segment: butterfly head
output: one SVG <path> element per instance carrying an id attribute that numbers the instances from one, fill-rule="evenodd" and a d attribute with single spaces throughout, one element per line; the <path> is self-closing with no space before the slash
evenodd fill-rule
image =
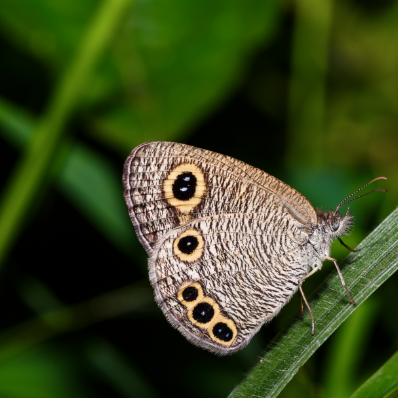
<path id="1" fill-rule="evenodd" d="M 321 209 L 317 209 L 318 223 L 324 224 L 329 231 L 333 238 L 338 238 L 348 234 L 353 223 L 353 215 L 349 213 L 349 206 L 344 216 L 338 211 L 328 210 L 330 211 L 325 212 Z"/>
<path id="2" fill-rule="evenodd" d="M 385 177 L 377 177 L 350 195 L 341 202 L 334 211 L 323 212 L 322 210 L 317 210 L 318 223 L 322 223 L 326 225 L 330 230 L 332 238 L 337 238 L 343 246 L 349 250 L 354 252 L 360 250 L 354 250 L 347 246 L 339 237 L 348 234 L 352 225 L 353 221 L 353 216 L 349 212 L 349 206 L 344 216 L 338 211 L 341 207 L 348 203 L 352 201 L 360 198 L 374 192 L 379 191 L 388 192 L 387 190 L 378 188 L 356 197 L 352 198 L 356 193 L 363 189 L 370 184 L 377 180 L 386 179 Z"/>

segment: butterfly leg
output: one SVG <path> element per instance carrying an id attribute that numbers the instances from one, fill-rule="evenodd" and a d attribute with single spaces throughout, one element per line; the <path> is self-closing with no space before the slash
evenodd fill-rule
<path id="1" fill-rule="evenodd" d="M 355 307 L 356 305 L 356 304 L 354 300 L 352 298 L 347 288 L 343 277 L 339 267 L 336 260 L 330 257 L 325 257 L 326 260 L 334 262 L 334 264 L 336 268 L 341 281 L 342 285 L 346 292 L 350 300 Z"/>
<path id="2" fill-rule="evenodd" d="M 301 286 L 301 283 L 298 284 L 300 285 L 298 285 L 301 298 L 303 299 L 310 313 L 311 318 L 312 322 L 312 329 L 311 333 L 313 337 L 315 330 L 315 323 L 312 311 L 305 296 Z M 302 315 L 303 313 L 303 306 L 302 308 Z"/>
<path id="3" fill-rule="evenodd" d="M 298 296 L 300 296 L 301 308 L 301 317 L 304 318 L 304 304 L 303 299 L 301 294 Z"/>
<path id="4" fill-rule="evenodd" d="M 301 304 L 301 314 L 303 318 L 304 307 L 303 304 L 303 299 L 310 313 L 312 321 L 312 333 L 310 334 L 314 335 L 315 327 L 315 323 L 311 308 L 308 303 L 301 286 L 303 281 L 309 277 L 316 272 L 320 268 L 314 268 L 314 269 L 301 279 L 299 281 L 299 288 Z"/>

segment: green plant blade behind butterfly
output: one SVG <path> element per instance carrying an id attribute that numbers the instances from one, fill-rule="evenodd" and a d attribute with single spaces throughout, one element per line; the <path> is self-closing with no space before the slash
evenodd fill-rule
<path id="1" fill-rule="evenodd" d="M 286 326 L 270 345 L 260 363 L 256 365 L 241 384 L 237 386 L 231 394 L 230 398 L 246 397 L 250 396 L 261 397 L 276 397 L 297 372 L 300 368 L 320 346 L 355 310 L 348 300 L 342 287 L 337 273 L 333 273 L 311 297 L 310 302 L 316 322 L 315 336 L 311 336 L 310 327 L 310 318 L 307 311 L 303 320 L 297 315 L 290 324 Z M 350 254 L 341 266 L 345 281 L 358 306 L 362 303 L 384 282 L 398 269 L 398 208 L 378 226 L 360 245 L 361 252 Z"/>
<path id="2" fill-rule="evenodd" d="M 64 149 L 67 155 L 59 157 L 65 158 L 56 178 L 56 185 L 61 192 L 81 214 L 87 218 L 107 239 L 124 253 L 131 256 L 138 243 L 126 214 L 122 194 L 122 190 L 120 182 L 120 170 L 116 170 L 105 157 L 93 149 L 77 141 L 72 144 L 65 138 L 59 143 L 58 151 L 60 155 Z M 18 150 L 23 150 L 28 143 L 32 135 L 36 121 L 31 116 L 0 98 L 0 135 Z"/>
<path id="3" fill-rule="evenodd" d="M 359 388 L 355 392 L 350 398 L 379 398 L 386 397 L 398 388 L 398 351 L 379 369 Z"/>

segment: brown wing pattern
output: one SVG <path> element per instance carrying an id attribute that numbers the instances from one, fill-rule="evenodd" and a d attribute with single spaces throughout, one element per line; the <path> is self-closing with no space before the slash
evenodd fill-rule
<path id="1" fill-rule="evenodd" d="M 222 355 L 234 352 L 244 347 L 263 324 L 273 318 L 296 291 L 299 279 L 307 273 L 310 262 L 309 255 L 300 244 L 306 239 L 304 233 L 295 226 L 297 222 L 284 207 L 278 207 L 275 211 L 264 214 L 227 214 L 210 216 L 190 222 L 167 233 L 158 243 L 150 260 L 150 279 L 155 292 L 156 300 L 170 322 L 193 343 Z"/>
<path id="2" fill-rule="evenodd" d="M 153 249 L 157 241 L 171 230 L 195 219 L 218 214 L 265 214 L 275 207 L 283 206 L 302 223 L 316 222 L 316 213 L 310 203 L 299 193 L 271 175 L 235 159 L 209 151 L 177 143 L 161 142 L 153 142 L 140 145 L 132 151 L 125 164 L 123 180 L 125 190 L 124 194 L 131 218 L 139 238 L 149 255 L 152 255 Z M 195 189 L 192 197 L 179 199 L 175 197 L 176 187 L 185 176 L 195 178 Z M 182 180 L 182 189 L 185 188 Z"/>

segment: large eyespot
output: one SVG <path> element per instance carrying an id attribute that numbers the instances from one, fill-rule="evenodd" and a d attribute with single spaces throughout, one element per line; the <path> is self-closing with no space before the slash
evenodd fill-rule
<path id="1" fill-rule="evenodd" d="M 339 218 L 335 217 L 332 217 L 331 220 L 330 224 L 332 229 L 334 232 L 338 230 L 340 225 L 340 221 Z"/>
<path id="2" fill-rule="evenodd" d="M 195 176 L 190 172 L 184 172 L 177 176 L 172 186 L 172 190 L 174 197 L 182 201 L 186 201 L 192 198 L 195 194 L 197 184 L 197 180 Z"/>
<path id="3" fill-rule="evenodd" d="M 209 297 L 205 297 L 187 312 L 188 318 L 194 325 L 205 329 L 209 326 L 211 322 L 219 316 L 220 312 L 219 307 L 215 300 Z"/>
<path id="4" fill-rule="evenodd" d="M 225 317 L 220 314 L 219 316 L 214 318 L 213 322 L 208 331 L 210 336 L 212 340 L 224 346 L 228 347 L 232 344 L 235 339 L 237 335 L 237 329 L 234 322 L 232 320 Z"/>
<path id="5" fill-rule="evenodd" d="M 203 299 L 204 296 L 202 286 L 197 282 L 185 282 L 181 287 L 177 295 L 178 300 L 186 307 L 190 309 L 198 302 Z"/>
<path id="6" fill-rule="evenodd" d="M 204 245 L 203 239 L 201 235 L 196 229 L 191 229 L 186 231 L 181 234 L 174 240 L 173 247 L 174 254 L 181 260 L 187 262 L 192 262 L 197 260 L 201 257 L 203 253 Z"/>
<path id="7" fill-rule="evenodd" d="M 188 163 L 186 164 L 180 164 L 171 171 L 163 184 L 163 190 L 166 198 L 169 204 L 178 209 L 180 213 L 187 214 L 200 203 L 205 192 L 206 186 L 204 175 L 204 173 L 198 166 Z"/>

